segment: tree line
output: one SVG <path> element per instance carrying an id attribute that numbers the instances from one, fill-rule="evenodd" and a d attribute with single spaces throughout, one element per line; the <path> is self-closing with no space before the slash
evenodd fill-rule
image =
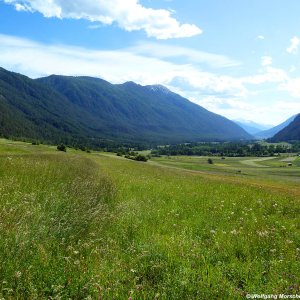
<path id="1" fill-rule="evenodd" d="M 255 143 L 239 143 L 227 142 L 225 143 L 190 143 L 174 145 L 160 146 L 156 147 L 151 151 L 151 155 L 154 156 L 166 155 L 173 156 L 177 155 L 198 156 L 221 156 L 234 157 L 257 156 L 255 157 L 280 155 L 282 153 L 300 153 L 300 143 L 288 144 L 278 143 L 280 144 Z"/>

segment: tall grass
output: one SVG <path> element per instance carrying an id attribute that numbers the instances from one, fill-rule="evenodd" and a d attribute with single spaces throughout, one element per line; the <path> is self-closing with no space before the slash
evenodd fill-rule
<path id="1" fill-rule="evenodd" d="M 103 290 L 108 292 L 107 288 L 114 288 L 122 297 L 116 299 L 122 299 L 131 292 L 132 299 L 244 299 L 247 293 L 281 293 L 292 294 L 299 293 L 300 247 L 299 199 L 292 193 L 279 193 L 275 190 L 251 186 L 240 183 L 225 183 L 223 178 L 211 180 L 202 175 L 186 171 L 162 168 L 138 163 L 99 157 L 99 162 L 114 179 L 118 188 L 118 204 L 119 216 L 113 225 L 114 231 L 110 234 L 114 242 L 110 249 L 116 254 L 112 261 L 113 268 L 111 280 L 102 282 Z"/>
<path id="2" fill-rule="evenodd" d="M 75 154 L 58 153 L 50 154 L 0 156 L 0 298 L 9 299 L 243 299 L 247 293 L 285 294 L 299 294 L 300 246 L 299 197 L 287 188 L 284 192 L 231 180 L 227 182 L 224 178 L 211 178 L 186 170 L 172 169 L 116 158 L 98 155 L 83 156 Z"/>
<path id="3" fill-rule="evenodd" d="M 91 160 L 59 154 L 55 155 L 13 156 L 0 158 L 0 295 L 6 299 L 33 299 L 66 297 L 73 298 L 80 298 L 87 294 L 90 289 L 89 284 L 95 270 L 92 266 L 97 258 L 93 253 L 95 249 L 94 244 L 105 226 L 109 223 L 111 202 L 114 192 L 114 188 L 110 180 L 100 174 L 98 168 Z"/>

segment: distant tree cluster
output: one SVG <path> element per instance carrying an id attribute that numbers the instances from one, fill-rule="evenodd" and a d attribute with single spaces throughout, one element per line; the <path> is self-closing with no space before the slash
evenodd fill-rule
<path id="1" fill-rule="evenodd" d="M 217 156 L 238 157 L 253 156 L 258 157 L 279 155 L 282 153 L 300 153 L 300 143 L 288 144 L 281 144 L 253 143 L 235 143 L 229 142 L 223 143 L 190 143 L 174 145 L 160 146 L 155 148 L 151 151 L 151 155 L 155 157 L 155 156 L 166 155 L 173 156 L 177 155 L 198 156 Z"/>
<path id="2" fill-rule="evenodd" d="M 140 154 L 137 152 L 132 151 L 128 152 L 123 152 L 119 151 L 118 153 L 117 151 L 117 156 L 123 157 L 121 156 L 123 156 L 128 159 L 144 162 L 147 162 L 150 157 L 149 155 L 147 156 Z"/>

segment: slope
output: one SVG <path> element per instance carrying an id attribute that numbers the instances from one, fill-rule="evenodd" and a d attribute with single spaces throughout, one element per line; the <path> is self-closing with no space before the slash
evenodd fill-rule
<path id="1" fill-rule="evenodd" d="M 33 80 L 25 76 L 7 71 L 0 67 L 0 127 L 2 136 L 31 138 L 34 139 L 42 139 L 48 141 L 57 142 L 61 140 L 65 140 L 73 135 L 79 135 L 81 131 L 80 127 L 75 124 L 72 120 L 74 118 L 72 108 L 68 104 L 68 100 L 54 90 L 45 86 L 41 85 Z"/>
<path id="2" fill-rule="evenodd" d="M 270 139 L 272 142 L 291 141 L 300 141 L 300 114 L 297 114 L 294 119 L 288 126 L 284 128 L 280 131 L 274 136 Z"/>
<path id="3" fill-rule="evenodd" d="M 224 117 L 212 113 L 163 87 L 158 85 L 148 86 L 142 86 L 132 82 L 127 82 L 123 84 L 113 85 L 103 80 L 89 77 L 78 77 L 54 76 L 39 79 L 38 81 L 48 85 L 64 95 L 75 105 L 86 110 L 94 116 L 102 121 L 105 128 L 101 127 L 103 133 L 107 135 L 121 136 L 127 139 L 138 139 L 142 141 L 175 142 L 181 142 L 195 140 L 215 140 L 238 139 L 248 139 L 252 137 L 238 126 Z"/>

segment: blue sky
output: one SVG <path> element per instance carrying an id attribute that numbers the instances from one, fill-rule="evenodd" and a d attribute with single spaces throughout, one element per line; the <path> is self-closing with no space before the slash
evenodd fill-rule
<path id="1" fill-rule="evenodd" d="M 277 124 L 300 111 L 300 17 L 300 0 L 188 0 L 48 0 L 0 0 L 0 66 L 10 70 L 22 73 L 34 78 L 53 74 L 76 75 L 86 75 L 100 77 L 114 83 L 119 83 L 131 80 L 141 84 L 162 84 L 206 108 L 229 118 L 249 120 L 267 124 Z"/>

